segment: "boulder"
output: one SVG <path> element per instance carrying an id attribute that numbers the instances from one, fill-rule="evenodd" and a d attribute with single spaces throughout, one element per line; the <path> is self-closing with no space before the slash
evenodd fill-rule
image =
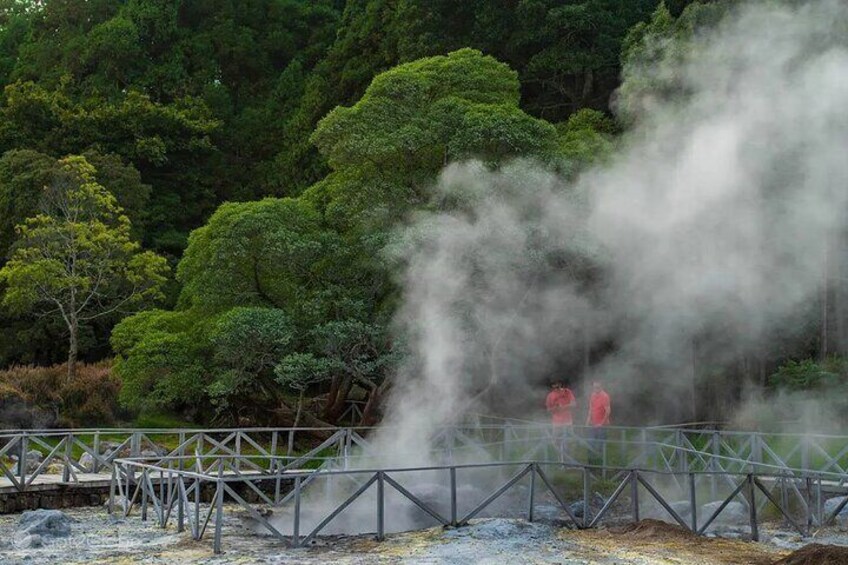
<path id="1" fill-rule="evenodd" d="M 64 465 L 61 463 L 52 462 L 45 469 L 44 473 L 49 474 L 56 475 L 64 473 Z"/>
<path id="2" fill-rule="evenodd" d="M 141 451 L 140 456 L 144 458 L 153 459 L 157 459 L 161 457 L 161 454 L 151 449 L 149 449 Z"/>
<path id="3" fill-rule="evenodd" d="M 599 512 L 607 502 L 606 498 L 598 492 L 594 492 L 589 502 L 590 509 L 594 515 Z M 569 509 L 575 518 L 582 518 L 584 514 L 584 504 L 583 500 L 578 500 L 569 504 Z"/>
<path id="4" fill-rule="evenodd" d="M 651 500 L 640 504 L 642 517 L 646 519 L 652 519 L 666 522 L 677 523 L 674 519 L 662 505 L 655 501 Z M 683 521 L 688 523 L 691 518 L 691 506 L 690 501 L 686 500 L 671 501 L 667 503 Z"/>
<path id="5" fill-rule="evenodd" d="M 569 504 L 569 509 L 574 517 L 578 518 L 582 518 L 584 515 L 584 505 L 583 501 L 576 501 Z"/>
<path id="6" fill-rule="evenodd" d="M 100 449 L 102 453 L 105 453 L 113 451 L 119 447 L 122 443 L 111 441 L 105 440 L 100 442 Z"/>
<path id="7" fill-rule="evenodd" d="M 827 519 L 832 514 L 845 498 L 846 497 L 833 497 L 826 500 L 823 505 L 824 519 Z M 842 530 L 848 530 L 848 503 L 846 506 L 842 508 L 834 520 L 835 524 Z"/>
<path id="8" fill-rule="evenodd" d="M 80 458 L 79 463 L 85 472 L 93 472 L 94 468 L 95 459 L 90 453 L 84 452 Z"/>
<path id="9" fill-rule="evenodd" d="M 107 457 L 113 455 L 120 447 L 120 451 L 117 455 L 121 457 L 128 457 L 130 454 L 130 450 L 129 445 L 124 445 L 123 448 L 121 443 L 112 441 L 100 441 L 100 450 L 101 454 Z"/>
<path id="10" fill-rule="evenodd" d="M 669 504 L 669 505 L 679 516 L 685 520 L 691 517 L 691 503 L 688 501 L 676 501 Z"/>
<path id="11" fill-rule="evenodd" d="M 26 511 L 22 514 L 18 524 L 17 532 L 19 536 L 37 535 L 43 538 L 66 537 L 70 535 L 73 519 L 61 511 L 53 510 L 37 509 L 39 510 Z"/>
<path id="12" fill-rule="evenodd" d="M 41 452 L 37 450 L 31 450 L 27 452 L 26 461 L 26 469 L 27 473 L 31 473 L 37 470 L 43 460 L 43 456 Z M 17 475 L 20 474 L 19 467 L 18 456 L 14 455 L 10 457 L 14 464 L 12 472 Z"/>
<path id="13" fill-rule="evenodd" d="M 122 514 L 126 512 L 129 502 L 125 496 L 115 496 L 113 503 L 112 511 L 118 513 L 118 512 L 122 513 Z M 104 507 L 108 509 L 109 505 L 109 499 L 104 503 Z"/>
<path id="14" fill-rule="evenodd" d="M 745 505 L 737 501 L 731 501 L 714 520 L 712 524 L 717 525 L 728 525 L 748 523 L 749 519 L 748 511 Z M 724 501 L 712 501 L 701 506 L 701 522 L 707 521 Z"/>
<path id="15" fill-rule="evenodd" d="M 15 537 L 13 543 L 16 549 L 23 549 L 38 548 L 44 546 L 44 541 L 41 535 L 35 534 L 20 534 Z"/>

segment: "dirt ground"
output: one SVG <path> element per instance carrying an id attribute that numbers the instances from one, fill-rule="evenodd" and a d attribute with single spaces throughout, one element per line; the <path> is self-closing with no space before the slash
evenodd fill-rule
<path id="1" fill-rule="evenodd" d="M 810 544 L 802 548 L 775 562 L 773 565 L 840 565 L 848 563 L 848 547 L 837 546 L 821 544 Z"/>
<path id="2" fill-rule="evenodd" d="M 435 528 L 391 535 L 379 543 L 371 535 L 323 537 L 309 548 L 293 549 L 267 535 L 258 535 L 245 527 L 237 515 L 225 519 L 224 554 L 213 555 L 211 536 L 197 542 L 171 528 L 161 529 L 152 522 L 141 522 L 136 516 L 124 519 L 110 517 L 101 508 L 68 510 L 74 520 L 70 537 L 46 541 L 43 547 L 25 548 L 16 543 L 17 515 L 0 516 L 0 563 L 28 565 L 65 564 L 176 564 L 243 565 L 261 563 L 279 565 L 314 565 L 326 563 L 357 565 L 407 564 L 413 565 L 518 564 L 599 565 L 662 565 L 699 564 L 801 565 L 846 563 L 846 547 L 808 545 L 798 550 L 804 542 L 788 547 L 730 539 L 698 537 L 679 527 L 655 520 L 645 520 L 635 525 L 583 531 L 572 530 L 549 523 L 530 523 L 518 519 L 492 518 L 473 521 L 469 526 L 453 529 Z"/>
<path id="3" fill-rule="evenodd" d="M 619 559 L 624 563 L 673 564 L 770 565 L 790 552 L 763 543 L 719 538 L 709 538 L 698 536 L 678 526 L 655 520 L 643 520 L 637 524 L 616 528 L 561 532 L 559 537 L 574 541 L 585 550 L 584 557 L 592 564 L 602 555 Z"/>

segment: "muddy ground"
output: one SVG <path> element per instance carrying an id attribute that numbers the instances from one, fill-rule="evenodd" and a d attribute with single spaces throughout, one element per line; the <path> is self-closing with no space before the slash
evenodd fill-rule
<path id="1" fill-rule="evenodd" d="M 336 537 L 322 540 L 312 547 L 294 550 L 268 536 L 252 533 L 235 513 L 228 515 L 225 527 L 224 554 L 213 555 L 211 530 L 202 541 L 193 541 L 188 534 L 177 534 L 173 527 L 163 531 L 151 521 L 143 522 L 136 516 L 125 519 L 112 518 L 100 508 L 82 508 L 66 511 L 74 520 L 70 537 L 45 540 L 44 547 L 22 549 L 17 530 L 19 515 L 0 516 L 0 563 L 34 565 L 51 563 L 86 564 L 242 564 L 257 563 L 306 565 L 329 562 L 362 565 L 397 563 L 421 564 L 510 563 L 538 563 L 619 565 L 700 564 L 770 564 L 787 557 L 791 551 L 814 541 L 821 543 L 848 542 L 848 538 L 838 532 L 825 533 L 810 541 L 778 531 L 763 531 L 765 542 L 759 543 L 730 539 L 697 537 L 681 529 L 658 521 L 644 520 L 637 525 L 578 531 L 547 524 L 499 518 L 483 519 L 459 529 L 430 528 L 422 531 L 389 535 L 384 542 L 376 542 L 372 536 Z"/>

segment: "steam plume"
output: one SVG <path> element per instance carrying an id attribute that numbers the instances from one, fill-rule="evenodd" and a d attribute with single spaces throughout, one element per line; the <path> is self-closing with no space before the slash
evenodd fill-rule
<path id="1" fill-rule="evenodd" d="M 789 319 L 795 321 L 822 284 L 827 240 L 844 227 L 848 182 L 848 52 L 844 43 L 848 8 L 840 2 L 752 3 L 730 13 L 712 32 L 696 36 L 685 56 L 661 61 L 666 83 L 661 91 L 622 92 L 617 104 L 634 122 L 612 162 L 584 174 L 569 185 L 534 163 L 519 162 L 493 172 L 477 162 L 448 166 L 435 187 L 434 199 L 459 203 L 458 209 L 415 216 L 395 253 L 404 260 L 404 304 L 397 321 L 411 348 L 412 358 L 400 372 L 391 407 L 379 439 L 388 462 L 420 463 L 435 428 L 478 411 L 514 406 L 521 397 L 540 404 L 543 382 L 559 367 L 578 368 L 587 348 L 604 353 L 590 372 L 611 382 L 614 404 L 623 407 L 650 392 L 650 402 L 641 402 L 643 424 L 662 420 L 667 409 L 690 405 L 695 356 L 707 351 L 712 372 L 722 370 L 742 353 L 784 336 Z M 673 97 L 668 95 L 668 77 L 673 77 Z"/>

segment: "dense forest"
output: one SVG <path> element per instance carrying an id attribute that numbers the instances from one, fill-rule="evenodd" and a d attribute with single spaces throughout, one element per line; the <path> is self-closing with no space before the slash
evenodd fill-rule
<path id="1" fill-rule="evenodd" d="M 445 164 L 475 157 L 494 169 L 515 157 L 532 158 L 566 178 L 608 157 L 632 118 L 616 104 L 617 92 L 663 87 L 662 78 L 638 72 L 660 50 L 684 48 L 688 38 L 725 12 L 728 4 L 679 0 L 549 0 L 237 0 L 5 0 L 0 8 L 0 328 L 0 403 L 8 424 L 109 423 L 157 413 L 196 423 L 376 423 L 404 344 L 389 328 L 399 297 L 391 261 L 382 252 L 411 211 L 456 204 L 433 200 L 427 190 Z M 740 355 L 738 366 L 703 385 L 725 392 L 691 418 L 721 418 L 718 408 L 743 382 L 803 388 L 837 380 L 847 371 L 839 356 L 848 345 L 837 261 L 824 277 L 821 294 L 792 343 Z M 588 351 L 566 368 L 573 373 L 603 351 Z M 593 284 L 592 268 L 583 266 L 584 284 Z"/>

